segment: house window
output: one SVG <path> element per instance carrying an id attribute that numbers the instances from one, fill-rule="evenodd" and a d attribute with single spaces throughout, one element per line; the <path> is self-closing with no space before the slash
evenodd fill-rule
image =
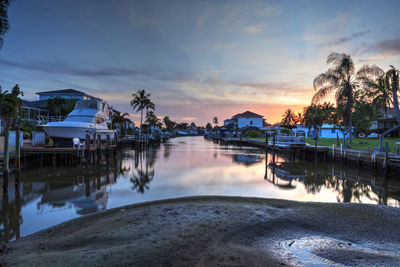
<path id="1" fill-rule="evenodd" d="M 251 119 L 250 121 L 250 125 L 253 125 L 253 121 Z"/>
<path id="2" fill-rule="evenodd" d="M 332 128 L 331 133 L 335 133 L 336 131 L 337 130 L 333 129 Z"/>

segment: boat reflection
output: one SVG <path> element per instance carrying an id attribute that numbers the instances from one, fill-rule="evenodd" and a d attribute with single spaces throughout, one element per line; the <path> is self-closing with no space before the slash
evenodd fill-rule
<path id="1" fill-rule="evenodd" d="M 266 172 L 264 179 L 268 181 L 282 189 L 295 189 L 297 185 L 297 181 L 303 181 L 306 176 L 304 169 L 300 168 L 297 164 L 295 164 L 288 162 L 271 162 L 267 164 L 269 171 Z"/>

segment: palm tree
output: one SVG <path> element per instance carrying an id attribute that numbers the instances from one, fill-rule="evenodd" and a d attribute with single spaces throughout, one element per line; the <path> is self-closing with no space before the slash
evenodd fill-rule
<path id="1" fill-rule="evenodd" d="M 371 102 L 376 111 L 380 109 L 384 109 L 385 113 L 385 117 L 387 118 L 387 110 L 391 105 L 393 101 L 392 96 L 392 91 L 389 85 L 385 75 L 384 71 L 377 67 L 376 67 L 379 72 L 378 78 L 373 79 L 368 75 L 364 77 L 362 75 L 360 78 L 364 88 L 364 93 L 361 97 L 373 100 Z"/>
<path id="2" fill-rule="evenodd" d="M 319 105 L 312 104 L 311 106 L 307 107 L 304 108 L 303 116 L 303 120 L 302 122 L 309 130 L 312 128 L 314 129 L 315 149 L 316 150 L 319 137 L 319 129 L 325 121 L 324 114 L 321 109 L 321 106 Z"/>
<path id="3" fill-rule="evenodd" d="M 213 123 L 216 125 L 218 125 L 218 118 L 216 117 L 213 118 Z"/>
<path id="4" fill-rule="evenodd" d="M 379 149 L 382 149 L 382 139 L 384 135 L 400 127 L 400 114 L 398 98 L 399 80 L 399 70 L 397 70 L 394 66 L 390 65 L 391 69 L 386 72 L 385 77 L 386 84 L 390 87 L 391 87 L 391 91 L 393 99 L 393 104 L 395 112 L 396 120 L 397 118 L 398 125 L 380 135 L 379 142 Z"/>
<path id="5" fill-rule="evenodd" d="M 9 28 L 8 14 L 7 10 L 9 6 L 11 1 L 9 0 L 0 0 L 0 49 L 3 43 L 3 37 L 8 30 Z"/>
<path id="6" fill-rule="evenodd" d="M 68 104 L 68 103 L 67 99 L 59 97 L 54 97 L 56 98 L 52 98 L 47 101 L 47 108 L 52 116 L 59 116 L 60 119 L 64 108 L 64 106 Z"/>
<path id="7" fill-rule="evenodd" d="M 292 126 L 296 124 L 298 120 L 296 115 L 289 107 L 284 113 L 282 117 L 282 119 L 281 123 L 286 126 Z"/>
<path id="8" fill-rule="evenodd" d="M 312 102 L 313 104 L 317 104 L 331 92 L 336 91 L 335 95 L 336 105 L 342 112 L 343 119 L 346 125 L 346 131 L 344 135 L 344 142 L 346 134 L 349 134 L 350 143 L 352 143 L 352 113 L 354 102 L 354 92 L 360 87 L 359 83 L 361 78 L 367 75 L 376 75 L 380 73 L 376 66 L 371 66 L 365 65 L 356 73 L 353 61 L 350 55 L 337 53 L 335 52 L 327 56 L 327 64 L 333 63 L 333 67 L 328 69 L 325 73 L 321 73 L 314 79 L 313 84 L 315 90 L 317 91 L 313 97 Z"/>
<path id="9" fill-rule="evenodd" d="M 386 72 L 386 82 L 390 87 L 391 85 L 392 92 L 393 102 L 396 118 L 398 122 L 399 126 L 400 124 L 400 114 L 398 98 L 399 80 L 399 70 L 394 67 L 395 66 L 390 65 L 391 69 L 390 70 Z"/>
<path id="10" fill-rule="evenodd" d="M 3 160 L 4 174 L 8 175 L 9 169 L 9 155 L 8 151 L 9 137 L 9 133 L 11 124 L 11 120 L 16 119 L 21 105 L 22 100 L 19 97 L 20 95 L 23 96 L 23 92 L 20 89 L 18 85 L 15 85 L 10 93 L 7 91 L 2 92 L 1 86 L 0 89 L 0 114 L 4 119 L 5 123 L 4 142 L 4 156 Z"/>
<path id="11" fill-rule="evenodd" d="M 172 131 L 175 127 L 176 126 L 176 122 L 172 121 L 169 117 L 170 116 L 166 116 L 163 118 L 163 122 L 165 126 L 168 131 Z"/>
<path id="12" fill-rule="evenodd" d="M 128 113 L 121 114 L 120 112 L 116 112 L 113 117 L 112 119 L 112 123 L 113 125 L 117 124 L 120 130 L 120 135 L 123 136 L 125 132 L 125 126 L 127 122 L 131 123 L 132 121 L 128 118 L 126 118 L 130 116 L 129 115 Z"/>
<path id="13" fill-rule="evenodd" d="M 151 111 L 146 114 L 146 121 L 149 125 L 154 126 L 158 126 L 160 122 L 160 121 L 156 115 L 153 111 Z"/>
<path id="14" fill-rule="evenodd" d="M 148 109 L 150 97 L 150 94 L 146 93 L 146 92 L 143 88 L 141 91 L 140 89 L 137 93 L 133 94 L 132 95 L 133 99 L 130 101 L 130 105 L 131 105 L 133 109 L 136 109 L 136 112 L 141 112 L 141 118 L 140 125 L 140 129 L 142 128 L 143 116 L 143 111 L 145 108 Z"/>

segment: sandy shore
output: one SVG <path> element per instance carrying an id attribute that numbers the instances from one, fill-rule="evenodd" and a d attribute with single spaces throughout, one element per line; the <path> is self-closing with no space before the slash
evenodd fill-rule
<path id="1" fill-rule="evenodd" d="M 79 266 L 83 265 L 100 266 L 104 265 L 123 266 L 255 266 L 328 264 L 347 265 L 377 265 L 388 266 L 400 264 L 400 209 L 387 207 L 368 205 L 346 204 L 308 203 L 270 199 L 227 197 L 190 197 L 133 205 L 108 211 L 90 216 L 82 217 L 42 231 L 8 244 L 1 250 L 0 261 L 8 266 Z"/>

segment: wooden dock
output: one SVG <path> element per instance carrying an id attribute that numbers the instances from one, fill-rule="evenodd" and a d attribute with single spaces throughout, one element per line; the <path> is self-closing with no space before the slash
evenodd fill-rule
<path id="1" fill-rule="evenodd" d="M 67 154 L 76 153 L 74 154 L 81 152 L 85 150 L 85 148 L 79 148 L 81 149 L 70 147 L 62 147 L 40 146 L 34 147 L 32 146 L 25 146 L 21 148 L 21 154 Z M 99 147 L 91 145 L 88 149 L 90 151 L 95 151 L 99 149 Z M 101 145 L 100 148 L 101 151 L 106 151 L 107 147 L 106 145 Z M 118 145 L 109 145 L 109 149 L 111 150 L 115 150 L 117 146 Z"/>

